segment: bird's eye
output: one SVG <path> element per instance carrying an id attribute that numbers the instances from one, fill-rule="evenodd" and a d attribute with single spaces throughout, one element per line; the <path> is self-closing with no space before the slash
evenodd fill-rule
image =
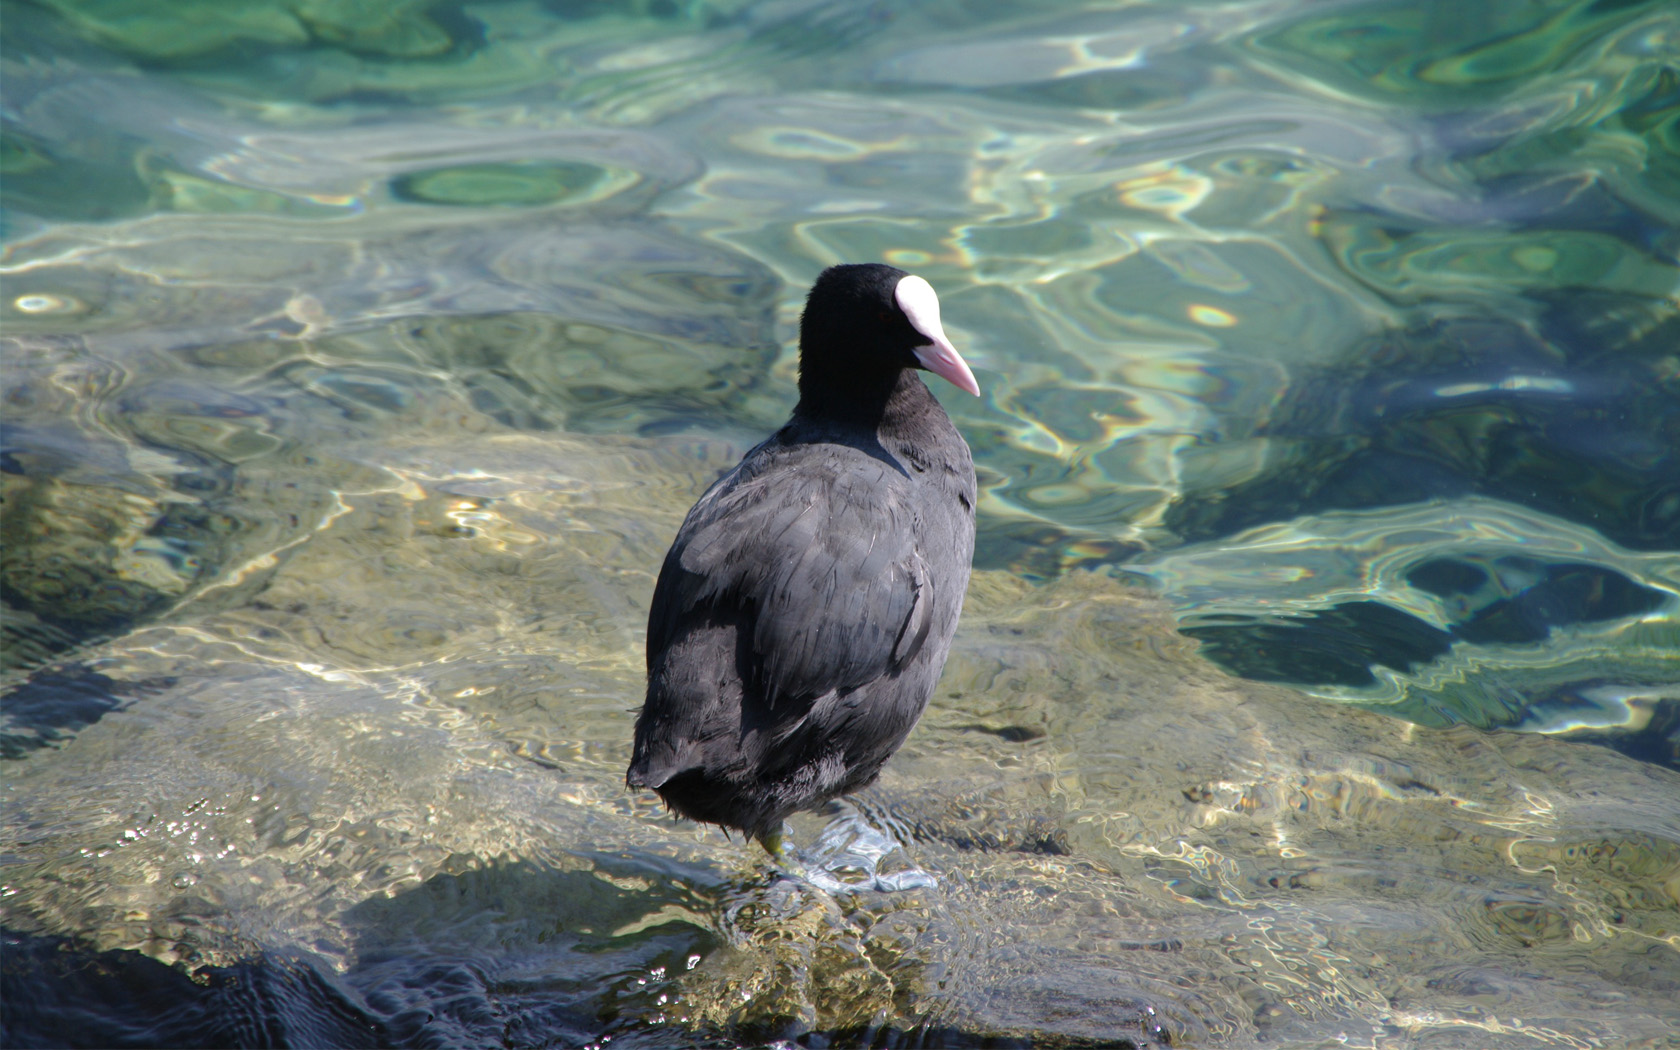
<path id="1" fill-rule="evenodd" d="M 894 319 L 892 312 L 884 309 L 879 312 L 878 317 L 881 322 L 885 324 L 891 324 Z"/>

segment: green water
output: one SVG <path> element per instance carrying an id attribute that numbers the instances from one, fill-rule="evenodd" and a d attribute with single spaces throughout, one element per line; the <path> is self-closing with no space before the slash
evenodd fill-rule
<path id="1" fill-rule="evenodd" d="M 45 1044 L 67 1017 L 108 1044 L 684 1046 L 795 1040 L 799 1045 L 1678 1046 L 1680 988 L 1680 10 L 1665 2 L 1235 3 L 436 2 L 0 2 L 0 349 L 4 434 L 3 882 L 7 1040 Z M 823 265 L 876 259 L 926 276 L 984 396 L 937 391 L 975 451 L 982 492 L 975 582 L 947 671 L 923 724 L 857 807 L 937 888 L 838 899 L 772 879 L 757 848 L 671 819 L 623 787 L 653 574 L 688 504 L 791 407 L 800 296 Z M 221 987 L 271 1034 L 229 1032 Z M 794 837 L 816 844 L 828 818 L 806 815 Z"/>

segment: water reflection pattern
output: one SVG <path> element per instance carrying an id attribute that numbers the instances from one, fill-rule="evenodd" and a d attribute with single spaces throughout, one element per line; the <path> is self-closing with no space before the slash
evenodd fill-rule
<path id="1" fill-rule="evenodd" d="M 805 1044 L 1666 1045 L 1679 1021 L 1680 456 L 1680 15 L 1659 0 L 1228 5 L 694 0 L 170 4 L 49 0 L 7 8 L 2 214 L 5 817 L 6 1041 L 49 1040 L 64 1016 L 111 1041 L 368 1045 Z M 886 260 L 929 277 L 987 396 L 951 405 L 982 473 L 981 542 L 970 614 L 928 719 L 862 809 L 944 881 L 898 900 L 829 900 L 765 881 L 750 852 L 667 822 L 621 789 L 650 576 L 683 510 L 791 401 L 794 290 L 831 261 Z"/>

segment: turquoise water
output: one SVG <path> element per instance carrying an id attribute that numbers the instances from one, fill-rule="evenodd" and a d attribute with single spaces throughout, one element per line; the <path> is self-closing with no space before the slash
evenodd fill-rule
<path id="1" fill-rule="evenodd" d="M 0 295 L 4 526 L 4 1026 L 15 1045 L 882 1045 L 1679 1046 L 1680 1002 L 1680 12 L 1666 2 L 1228 3 L 441 2 L 48 0 L 3 4 Z M 982 495 L 975 583 L 947 672 L 922 727 L 856 807 L 891 863 L 924 867 L 938 887 L 838 899 L 772 879 L 756 847 L 671 820 L 623 787 L 652 575 L 688 503 L 790 408 L 799 297 L 823 265 L 883 259 L 927 277 L 984 396 L 938 391 L 975 451 Z M 808 815 L 794 832 L 815 845 L 828 817 Z"/>

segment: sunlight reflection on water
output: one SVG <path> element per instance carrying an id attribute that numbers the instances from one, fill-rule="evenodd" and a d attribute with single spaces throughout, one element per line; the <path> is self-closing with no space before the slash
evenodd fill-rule
<path id="1" fill-rule="evenodd" d="M 734 1045 L 742 1042 L 1117 1045 L 1667 1045 L 1680 986 L 1680 694 L 1680 165 L 1671 61 L 1680 21 L 1664 3 L 1024 5 L 679 2 L 153 6 L 53 1 L 7 11 L 4 249 L 5 841 L 7 1038 L 49 1041 L 64 1007 L 110 1043 L 159 1031 L 182 1045 L 245 1045 L 269 1037 L 310 1045 Z M 791 404 L 798 295 L 823 264 L 884 258 L 928 277 L 984 393 L 949 405 L 975 452 L 982 493 L 976 580 L 955 651 L 923 725 L 857 809 L 940 881 L 897 896 L 829 897 L 769 876 L 752 848 L 676 822 L 622 787 L 652 575 L 686 506 Z"/>

